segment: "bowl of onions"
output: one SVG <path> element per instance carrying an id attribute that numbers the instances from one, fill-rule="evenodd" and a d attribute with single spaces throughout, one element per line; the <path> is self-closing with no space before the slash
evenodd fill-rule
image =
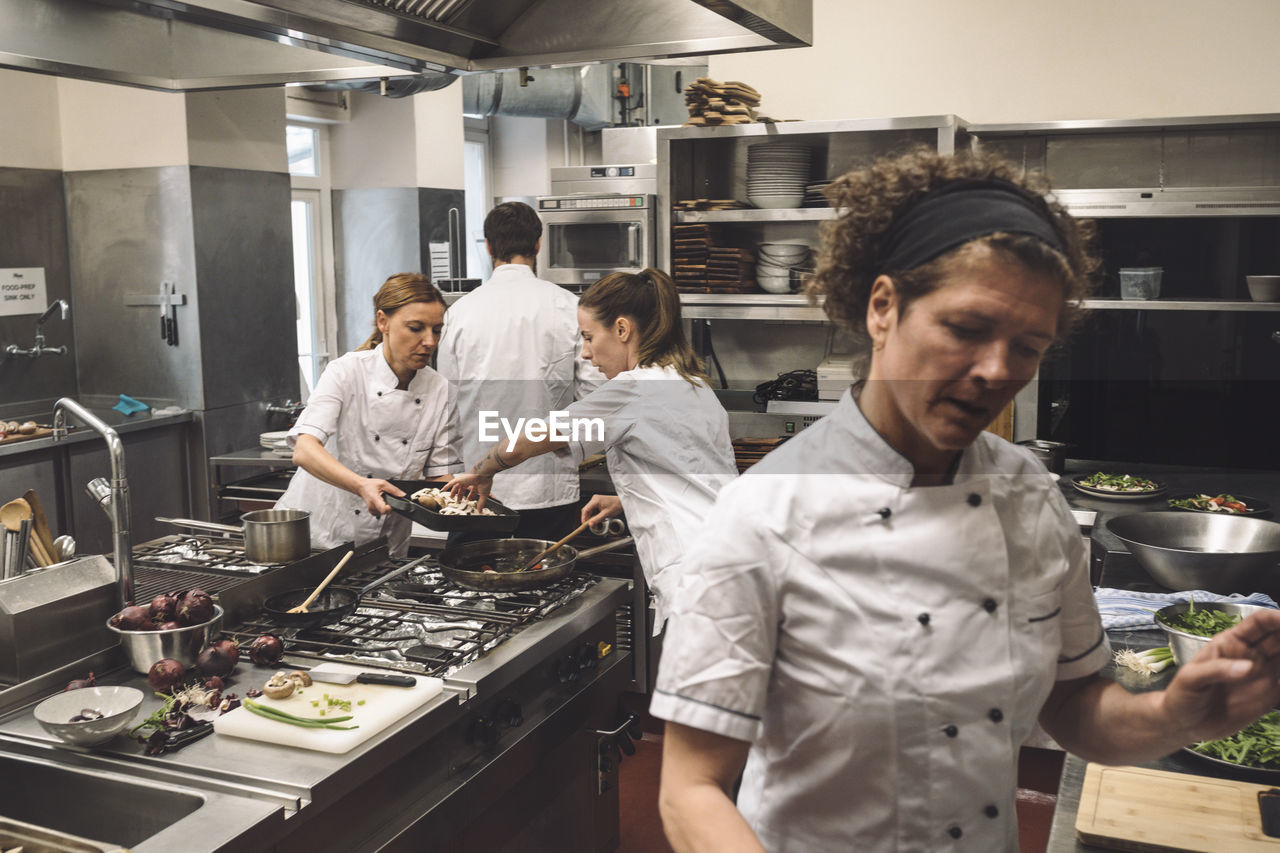
<path id="1" fill-rule="evenodd" d="M 175 659 L 188 669 L 197 666 L 199 656 L 221 632 L 223 609 L 201 590 L 189 590 L 181 593 L 156 597 L 150 606 L 128 606 L 109 620 L 106 626 L 118 636 L 133 669 L 140 674 L 148 674 L 153 664 L 162 659 Z"/>
<path id="2" fill-rule="evenodd" d="M 33 713 L 36 719 L 46 731 L 64 741 L 81 746 L 99 745 L 113 739 L 132 723 L 141 706 L 144 696 L 141 690 L 123 686 L 93 686 L 68 691 L 50 696 L 35 707 Z"/>

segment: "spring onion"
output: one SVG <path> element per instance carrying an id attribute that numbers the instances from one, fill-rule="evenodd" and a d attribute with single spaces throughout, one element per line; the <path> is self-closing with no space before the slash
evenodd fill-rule
<path id="1" fill-rule="evenodd" d="M 1127 648 L 1116 652 L 1113 657 L 1116 664 L 1144 674 L 1157 674 L 1174 662 L 1171 651 L 1167 646 L 1139 652 Z"/>
<path id="2" fill-rule="evenodd" d="M 293 715 L 270 706 L 263 705 L 252 700 L 246 699 L 243 704 L 251 712 L 263 717 L 281 722 L 309 728 L 322 728 L 348 730 L 358 728 L 358 726 L 344 726 L 335 724 L 349 720 L 352 716 L 336 717 L 325 720 L 301 717 Z"/>

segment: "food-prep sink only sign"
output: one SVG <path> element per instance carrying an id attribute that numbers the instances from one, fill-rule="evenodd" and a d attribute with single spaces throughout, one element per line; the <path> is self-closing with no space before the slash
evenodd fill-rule
<path id="1" fill-rule="evenodd" d="M 40 314 L 48 303 L 44 268 L 0 268 L 0 316 L 10 316 L 30 314 Z"/>

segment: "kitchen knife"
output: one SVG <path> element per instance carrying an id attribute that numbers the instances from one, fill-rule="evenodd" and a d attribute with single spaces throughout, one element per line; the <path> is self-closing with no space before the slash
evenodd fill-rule
<path id="1" fill-rule="evenodd" d="M 414 687 L 417 683 L 416 678 L 406 675 L 368 671 L 362 672 L 340 671 L 319 666 L 311 668 L 308 672 L 314 681 L 337 684 L 349 684 L 353 682 L 402 687 Z"/>

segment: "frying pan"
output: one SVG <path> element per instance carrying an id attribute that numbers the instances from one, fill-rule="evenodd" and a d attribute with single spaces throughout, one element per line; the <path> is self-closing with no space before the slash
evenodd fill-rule
<path id="1" fill-rule="evenodd" d="M 423 557 L 408 563 L 368 584 L 358 591 L 329 587 L 313 600 L 307 612 L 293 613 L 287 612 L 304 602 L 314 590 L 314 586 L 281 592 L 266 599 L 262 606 L 274 623 L 283 627 L 307 628 L 340 621 L 353 613 L 364 595 L 376 588 L 418 566 L 428 558 Z"/>
<path id="2" fill-rule="evenodd" d="M 447 548 L 438 557 L 445 577 L 465 588 L 489 592 L 508 592 L 534 588 L 554 583 L 569 574 L 577 561 L 631 544 L 634 538 L 627 536 L 581 551 L 565 544 L 542 560 L 542 568 L 521 572 L 514 571 L 555 543 L 549 540 L 514 538 L 472 542 Z M 481 569 L 486 564 L 499 570 L 487 573 Z"/>

